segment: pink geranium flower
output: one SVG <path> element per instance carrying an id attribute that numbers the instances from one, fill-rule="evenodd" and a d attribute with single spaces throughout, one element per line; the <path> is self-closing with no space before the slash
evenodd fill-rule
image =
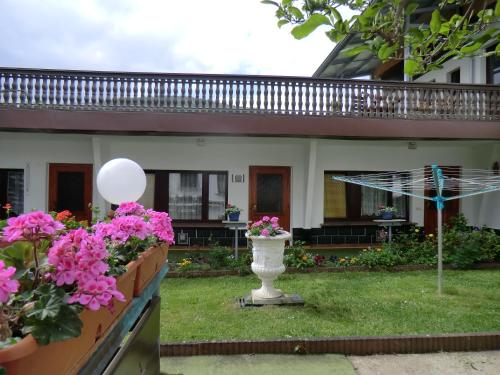
<path id="1" fill-rule="evenodd" d="M 263 236 L 268 237 L 270 235 L 270 231 L 267 229 L 262 229 L 261 233 L 259 233 Z"/>
<path id="2" fill-rule="evenodd" d="M 113 226 L 113 230 L 111 234 L 111 239 L 120 243 L 124 243 L 131 237 L 136 237 L 142 240 L 146 238 L 150 234 L 146 223 L 143 218 L 136 216 L 121 216 L 113 219 L 111 223 Z"/>
<path id="3" fill-rule="evenodd" d="M 117 216 L 128 216 L 126 215 L 142 216 L 145 214 L 145 210 L 143 206 L 136 202 L 124 202 L 119 205 L 115 212 Z"/>
<path id="4" fill-rule="evenodd" d="M 10 295 L 17 292 L 19 287 L 19 282 L 16 280 L 12 280 L 12 276 L 16 273 L 16 267 L 9 267 L 5 268 L 5 263 L 0 259 L 0 303 L 6 303 L 10 300 Z"/>
<path id="5" fill-rule="evenodd" d="M 172 220 L 169 215 L 165 212 L 159 212 L 152 210 L 147 210 L 146 214 L 149 218 L 148 225 L 150 233 L 156 236 L 162 241 L 166 242 L 171 245 L 175 243 L 174 238 L 174 232 L 171 224 Z"/>
<path id="6" fill-rule="evenodd" d="M 13 242 L 18 240 L 37 241 L 42 238 L 53 236 L 60 230 L 64 228 L 63 224 L 53 219 L 50 215 L 46 214 L 41 211 L 34 211 L 17 217 L 9 218 L 3 232 L 5 237 L 8 242 Z"/>

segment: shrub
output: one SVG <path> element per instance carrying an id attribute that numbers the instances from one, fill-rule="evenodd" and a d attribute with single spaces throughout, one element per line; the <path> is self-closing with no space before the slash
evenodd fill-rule
<path id="1" fill-rule="evenodd" d="M 300 269 L 307 268 L 315 266 L 315 262 L 312 254 L 306 252 L 304 248 L 304 241 L 295 241 L 293 244 L 285 248 L 284 262 L 287 267 L 294 267 Z"/>
<path id="2" fill-rule="evenodd" d="M 364 249 L 361 253 L 357 259 L 357 263 L 358 263 L 369 268 L 381 267 L 382 268 L 389 268 L 398 265 L 403 264 L 403 259 L 395 250 L 390 243 L 384 243 L 381 247 Z"/>

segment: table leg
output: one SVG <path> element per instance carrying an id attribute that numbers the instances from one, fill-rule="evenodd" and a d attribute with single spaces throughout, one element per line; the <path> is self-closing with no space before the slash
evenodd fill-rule
<path id="1" fill-rule="evenodd" d="M 239 228 L 235 228 L 235 259 L 238 259 L 238 240 Z"/>
<path id="2" fill-rule="evenodd" d="M 392 242 L 392 226 L 388 226 L 388 241 L 391 242 Z"/>

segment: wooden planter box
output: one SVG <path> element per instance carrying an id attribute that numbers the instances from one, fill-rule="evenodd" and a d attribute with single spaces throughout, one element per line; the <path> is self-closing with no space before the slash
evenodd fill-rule
<path id="1" fill-rule="evenodd" d="M 160 270 L 165 263 L 167 259 L 169 246 L 165 244 L 160 246 L 154 246 L 150 248 L 141 254 L 140 258 L 142 259 L 142 262 L 138 268 L 137 275 L 135 282 L 134 291 L 134 296 L 139 296 L 147 285 L 158 271 Z"/>
<path id="2" fill-rule="evenodd" d="M 0 350 L 0 367 L 4 367 L 9 375 L 23 375 L 33 373 L 35 368 L 38 375 L 44 375 L 73 374 L 77 372 L 83 359 L 88 357 L 93 350 L 96 343 L 100 338 L 104 337 L 114 322 L 122 317 L 134 296 L 134 288 L 138 269 L 143 261 L 140 257 L 137 261 L 132 262 L 127 265 L 128 271 L 117 278 L 117 289 L 124 294 L 125 302 L 115 302 L 115 309 L 114 314 L 103 308 L 98 311 L 85 310 L 79 315 L 83 323 L 82 332 L 79 337 L 68 340 L 53 343 L 45 346 L 39 345 L 30 334 L 18 343 L 8 348 Z"/>
<path id="3" fill-rule="evenodd" d="M 91 351 L 94 345 L 101 335 L 101 316 L 98 312 L 94 312 L 89 310 L 85 310 L 80 314 L 83 324 L 81 336 L 75 338 L 50 344 L 45 346 L 39 345 L 31 335 L 27 336 L 20 342 L 8 348 L 0 350 L 0 366 L 6 369 L 8 375 L 22 375 L 34 373 L 41 375 L 72 374 L 79 370 L 74 366 Z"/>

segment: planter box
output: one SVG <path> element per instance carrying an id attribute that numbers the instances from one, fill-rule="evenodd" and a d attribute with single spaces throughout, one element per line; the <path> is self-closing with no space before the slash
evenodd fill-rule
<path id="1" fill-rule="evenodd" d="M 117 289 L 124 294 L 126 302 L 115 302 L 114 314 L 103 308 L 98 311 L 85 310 L 80 314 L 83 324 L 81 336 L 72 339 L 54 343 L 45 346 L 39 345 L 31 335 L 27 336 L 17 344 L 5 349 L 0 350 L 0 366 L 6 367 L 8 375 L 21 375 L 32 373 L 35 368 L 38 375 L 51 375 L 76 373 L 83 359 L 91 353 L 96 342 L 105 335 L 114 322 L 122 317 L 124 312 L 133 299 L 138 268 L 143 261 L 140 257 L 137 261 L 131 262 L 127 265 L 127 272 L 117 278 Z"/>
<path id="2" fill-rule="evenodd" d="M 72 374 L 76 373 L 78 369 L 76 364 L 89 353 L 100 336 L 101 324 L 99 312 L 93 312 L 89 310 L 85 310 L 79 315 L 83 322 L 82 333 L 79 337 L 54 343 L 44 346 L 39 345 L 31 335 L 27 336 L 20 342 L 8 348 L 0 350 L 0 366 L 6 369 L 8 375 L 22 375 L 34 373 L 41 375 Z"/>
<path id="3" fill-rule="evenodd" d="M 131 302 L 134 296 L 134 288 L 138 270 L 143 261 L 140 257 L 137 261 L 130 262 L 127 266 L 127 272 L 121 275 L 117 279 L 117 288 L 125 297 L 125 302 L 115 301 L 114 306 L 114 312 L 112 313 L 107 309 L 104 308 L 94 313 L 100 315 L 100 328 L 98 329 L 99 337 L 103 336 L 113 324 L 116 320 L 120 319 L 123 312 Z"/>
<path id="4" fill-rule="evenodd" d="M 165 243 L 164 245 L 151 247 L 140 255 L 142 262 L 138 267 L 137 276 L 135 281 L 134 292 L 134 296 L 139 296 L 147 285 L 158 271 L 159 271 L 166 261 L 167 259 L 169 246 Z"/>

